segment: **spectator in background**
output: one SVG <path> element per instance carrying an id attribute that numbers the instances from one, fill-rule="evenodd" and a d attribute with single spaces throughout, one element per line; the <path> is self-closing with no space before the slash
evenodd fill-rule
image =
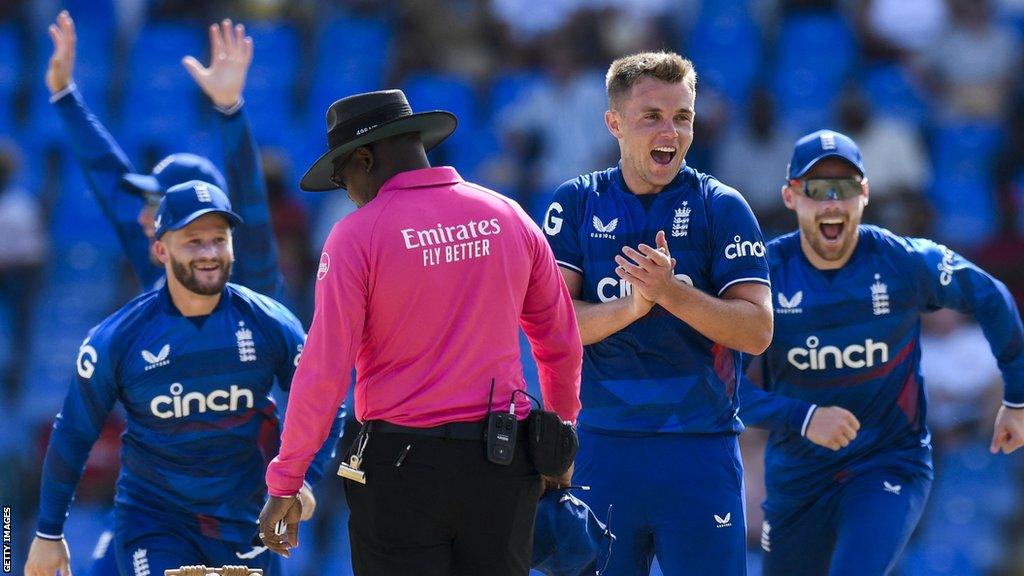
<path id="1" fill-rule="evenodd" d="M 976 249 L 975 260 L 1008 286 L 1020 310 L 1024 304 L 1024 97 L 1017 100 L 1006 128 L 1006 138 L 996 159 L 994 171 L 997 228 L 995 234 Z"/>
<path id="2" fill-rule="evenodd" d="M 281 150 L 265 149 L 260 153 L 267 191 L 273 232 L 276 239 L 281 271 L 285 281 L 286 299 L 306 326 L 311 319 L 312 303 L 312 280 L 315 268 L 313 253 L 308 241 L 310 234 L 309 220 L 305 206 L 292 195 L 290 168 L 287 158 Z"/>
<path id="3" fill-rule="evenodd" d="M 1019 71 L 1021 62 L 1021 44 L 1018 35 L 1010 28 L 996 21 L 991 0 L 949 0 L 952 19 L 948 28 L 925 53 L 923 65 L 932 88 L 940 96 L 944 115 L 954 118 L 963 117 L 986 121 L 997 121 L 1006 116 L 1014 78 Z"/>
<path id="4" fill-rule="evenodd" d="M 869 220 L 902 235 L 910 234 L 908 223 L 910 213 L 925 201 L 924 191 L 932 177 L 926 151 L 923 144 L 912 126 L 895 119 L 875 116 L 865 95 L 858 87 L 846 89 L 838 103 L 837 117 L 841 131 L 860 143 L 865 166 L 871 171 L 871 202 L 868 209 Z"/>
<path id="5" fill-rule="evenodd" d="M 713 175 L 733 185 L 745 198 L 757 217 L 766 238 L 771 238 L 785 231 L 789 224 L 786 210 L 779 202 L 779 187 L 784 175 L 779 168 L 788 162 L 792 145 L 796 137 L 784 131 L 777 123 L 775 105 L 772 95 L 766 88 L 757 88 L 751 94 L 748 114 L 742 123 L 738 123 L 726 133 L 718 150 Z"/>
<path id="6" fill-rule="evenodd" d="M 1018 181 L 1004 184 L 997 192 L 998 205 L 997 212 L 998 228 L 996 234 L 976 249 L 977 255 L 975 261 L 1005 283 L 1016 301 L 1019 310 L 1024 304 L 1024 235 L 1020 227 L 1021 201 L 1024 196 L 1020 188 L 1024 185 L 1024 173 L 1018 175 Z"/>
<path id="7" fill-rule="evenodd" d="M 572 38 L 559 34 L 548 37 L 544 65 L 548 80 L 527 91 L 496 120 L 497 127 L 503 135 L 522 169 L 520 173 L 523 179 L 519 187 L 524 192 L 519 199 L 532 214 L 545 198 L 536 203 L 533 197 L 540 191 L 554 190 L 570 175 L 592 171 L 615 161 L 615 142 L 607 138 L 603 119 L 607 106 L 603 75 L 599 70 L 583 67 Z"/>
<path id="8" fill-rule="evenodd" d="M 488 13 L 477 2 L 452 2 L 444 0 L 395 0 L 392 12 L 397 18 L 396 29 L 401 40 L 396 43 L 395 62 L 392 71 L 391 83 L 395 83 L 409 75 L 426 70 L 444 71 L 469 79 L 481 79 L 493 69 L 492 46 L 488 39 Z"/>
<path id="9" fill-rule="evenodd" d="M 947 25 L 948 19 L 947 0 L 865 0 L 856 4 L 855 18 L 865 56 L 875 60 L 909 61 L 936 42 Z"/>
<path id="10" fill-rule="evenodd" d="M 3 399 L 14 401 L 20 397 L 25 373 L 29 360 L 33 314 L 49 252 L 49 232 L 46 225 L 46 210 L 40 200 L 13 182 L 21 164 L 21 152 L 13 143 L 3 141 L 0 145 L 0 228 L 5 236 L 0 245 L 0 303 L 5 306 L 10 328 L 6 336 L 10 344 L 6 362 L 6 376 L 3 382 Z"/>

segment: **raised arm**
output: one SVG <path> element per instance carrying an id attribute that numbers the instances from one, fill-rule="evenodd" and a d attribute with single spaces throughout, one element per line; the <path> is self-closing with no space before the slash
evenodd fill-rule
<path id="1" fill-rule="evenodd" d="M 144 205 L 143 197 L 123 186 L 122 176 L 136 172 L 121 148 L 100 121 L 87 107 L 73 80 L 76 51 L 77 34 L 73 20 L 67 11 L 61 11 L 55 24 L 51 24 L 48 31 L 54 47 L 46 72 L 45 81 L 51 96 L 50 100 L 64 124 L 72 149 L 83 169 L 90 192 L 99 204 L 104 215 L 113 227 L 138 279 L 144 287 L 151 286 L 164 271 L 151 263 L 149 251 L 150 242 L 137 220 Z"/>
<path id="2" fill-rule="evenodd" d="M 266 187 L 258 150 L 243 103 L 242 94 L 253 55 L 252 38 L 245 36 L 245 26 L 226 20 L 210 26 L 211 64 L 206 68 L 193 56 L 183 57 L 182 64 L 217 109 L 225 156 L 225 175 L 232 204 L 244 220 L 244 224 L 234 232 L 234 244 L 238 256 L 234 268 L 234 281 L 258 292 L 281 300 L 284 294 L 283 277 L 280 270 L 277 247 L 274 237 Z"/>

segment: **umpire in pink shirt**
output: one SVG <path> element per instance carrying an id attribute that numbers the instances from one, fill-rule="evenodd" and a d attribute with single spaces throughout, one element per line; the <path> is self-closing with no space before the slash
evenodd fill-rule
<path id="1" fill-rule="evenodd" d="M 355 409 L 358 420 L 371 423 L 361 464 L 366 484 L 346 480 L 353 564 L 355 575 L 528 575 L 533 524 L 542 482 L 527 453 L 526 421 L 530 408 L 527 396 L 513 392 L 525 388 L 517 339 L 520 326 L 530 340 L 546 407 L 570 422 L 577 417 L 582 348 L 572 303 L 550 249 L 540 230 L 515 201 L 464 180 L 453 167 L 431 167 L 425 154 L 455 131 L 457 119 L 444 110 L 414 114 L 401 90 L 358 94 L 335 102 L 327 112 L 328 150 L 303 177 L 300 187 L 311 192 L 345 188 L 359 209 L 336 224 L 325 244 L 318 268 L 314 318 L 292 385 L 280 451 L 266 471 L 270 498 L 259 520 L 264 544 L 284 556 L 296 544 L 301 507 L 297 497 L 307 467 L 324 440 L 345 396 L 351 366 L 356 366 Z M 520 426 L 512 464 L 497 465 L 486 459 L 483 441 L 490 397 L 493 411 L 508 411 L 512 402 Z M 280 520 L 288 527 L 282 535 L 274 531 Z"/>

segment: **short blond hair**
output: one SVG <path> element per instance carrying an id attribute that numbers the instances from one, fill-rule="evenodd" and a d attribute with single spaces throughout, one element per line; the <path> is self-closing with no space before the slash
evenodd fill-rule
<path id="1" fill-rule="evenodd" d="M 693 63 L 676 53 L 662 51 L 638 53 L 620 58 L 612 62 L 606 75 L 606 90 L 610 108 L 615 109 L 620 100 L 629 93 L 634 85 L 643 77 L 650 77 L 669 83 L 679 83 L 685 81 L 695 94 L 697 77 Z"/>

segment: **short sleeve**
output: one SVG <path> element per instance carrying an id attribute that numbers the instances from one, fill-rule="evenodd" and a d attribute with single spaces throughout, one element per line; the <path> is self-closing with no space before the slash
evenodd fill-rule
<path id="1" fill-rule="evenodd" d="M 760 229 L 755 217 L 749 206 L 739 193 L 733 189 L 713 182 L 709 200 L 712 243 L 712 285 L 719 296 L 732 286 L 740 283 L 751 282 L 770 285 L 768 264 L 766 258 L 766 249 Z"/>
<path id="2" fill-rule="evenodd" d="M 583 259 L 579 235 L 579 180 L 572 180 L 563 184 L 556 189 L 553 199 L 545 213 L 541 226 L 555 257 L 556 263 L 560 266 L 574 271 L 583 274 Z"/>

